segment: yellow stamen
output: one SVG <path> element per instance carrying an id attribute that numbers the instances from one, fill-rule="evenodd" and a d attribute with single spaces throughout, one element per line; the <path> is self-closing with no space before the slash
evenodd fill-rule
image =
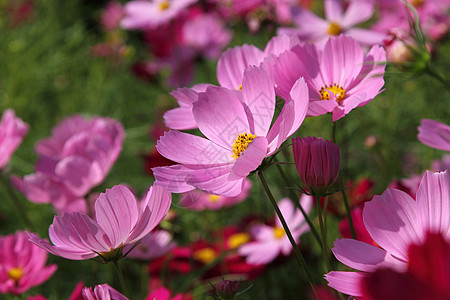
<path id="1" fill-rule="evenodd" d="M 327 32 L 330 35 L 340 35 L 338 34 L 342 33 L 342 29 L 339 24 L 338 24 L 334 22 L 330 22 Z"/>
<path id="2" fill-rule="evenodd" d="M 219 200 L 220 196 L 212 194 L 209 194 L 208 196 L 208 200 L 211 202 L 215 203 Z"/>
<path id="3" fill-rule="evenodd" d="M 423 5 L 425 1 L 426 0 L 410 0 L 409 2 L 416 8 L 418 8 L 422 6 L 423 6 Z"/>
<path id="4" fill-rule="evenodd" d="M 8 276 L 16 282 L 18 282 L 23 276 L 23 272 L 22 268 L 18 267 L 19 268 L 11 268 L 8 272 Z"/>
<path id="5" fill-rule="evenodd" d="M 228 239 L 228 245 L 230 249 L 235 249 L 242 245 L 246 243 L 250 240 L 250 235 L 247 233 L 238 233 L 231 235 Z"/>
<path id="6" fill-rule="evenodd" d="M 321 100 L 335 100 L 339 102 L 343 100 L 344 99 L 346 94 L 346 90 L 339 85 L 335 83 L 335 84 L 323 87 L 319 90 L 320 94 Z M 332 93 L 334 97 L 333 98 L 335 99 L 331 99 L 330 91 Z"/>
<path id="7" fill-rule="evenodd" d="M 256 136 L 257 135 L 250 134 L 246 132 L 242 133 L 244 134 L 238 134 L 237 138 L 236 138 L 232 147 L 232 158 L 236 159 L 240 157 L 241 153 L 245 151 L 250 143 L 251 143 Z"/>
<path id="8" fill-rule="evenodd" d="M 211 262 L 217 257 L 216 252 L 214 249 L 210 248 L 205 248 L 203 249 L 202 249 L 195 251 L 193 255 L 194 259 L 198 260 L 206 264 L 210 263 Z"/>
<path id="9" fill-rule="evenodd" d="M 285 230 L 283 228 L 279 227 L 275 227 L 274 230 L 274 235 L 276 239 L 281 239 L 285 234 Z"/>
<path id="10" fill-rule="evenodd" d="M 242 84 L 240 84 L 238 88 L 238 90 L 241 90 L 242 92 Z"/>
<path id="11" fill-rule="evenodd" d="M 159 7 L 161 11 L 167 10 L 170 6 L 170 2 L 168 1 L 164 1 L 160 3 L 159 6 Z"/>

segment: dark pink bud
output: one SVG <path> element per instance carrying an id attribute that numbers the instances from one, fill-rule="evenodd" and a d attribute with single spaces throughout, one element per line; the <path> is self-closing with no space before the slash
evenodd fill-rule
<path id="1" fill-rule="evenodd" d="M 292 139 L 293 145 L 293 151 L 294 159 L 297 171 L 302 181 L 313 195 L 322 195 L 326 193 L 328 189 L 335 181 L 338 174 L 340 163 L 340 156 L 339 147 L 330 141 L 314 137 L 307 137 L 305 138 L 296 138 Z"/>

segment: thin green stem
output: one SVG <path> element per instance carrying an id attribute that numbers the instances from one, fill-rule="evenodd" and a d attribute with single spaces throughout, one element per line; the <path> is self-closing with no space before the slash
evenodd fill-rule
<path id="1" fill-rule="evenodd" d="M 340 187 L 342 187 L 341 191 L 344 202 L 346 213 L 349 223 L 352 236 L 353 239 L 356 239 L 356 237 L 353 223 L 351 215 L 350 207 L 347 196 L 345 190 L 345 188 L 343 188 L 342 176 L 338 176 L 338 182 Z M 338 145 L 336 138 L 336 122 L 332 122 L 332 138 L 334 143 Z M 341 175 L 342 173 L 342 168 L 341 170 Z"/>
<path id="2" fill-rule="evenodd" d="M 0 181 L 4 187 L 14 205 L 19 213 L 23 221 L 28 228 L 30 230 L 34 232 L 35 232 L 35 228 L 29 218 L 24 208 L 21 203 L 19 198 L 16 195 L 14 191 L 11 186 L 10 182 L 2 175 L 0 175 Z"/>
<path id="3" fill-rule="evenodd" d="M 316 295 L 315 289 L 312 283 L 312 276 L 308 268 L 307 264 L 296 243 L 283 216 L 268 186 L 262 171 L 259 171 L 258 175 L 268 197 L 271 203 L 274 208 L 279 219 L 293 248 L 300 266 L 304 271 L 307 277 L 309 283 L 314 294 Z"/>
<path id="4" fill-rule="evenodd" d="M 306 212 L 301 205 L 299 201 L 297 201 L 298 196 L 293 189 L 289 189 L 293 201 L 296 207 L 299 208 L 310 228 L 314 236 L 321 247 L 322 247 L 321 239 L 309 216 Z M 279 172 L 283 179 L 289 187 L 289 181 L 286 175 L 282 169 L 280 165 L 276 165 L 277 168 Z"/>
<path id="5" fill-rule="evenodd" d="M 119 278 L 120 283 L 121 285 L 121 289 L 122 293 L 123 293 L 127 296 L 129 296 L 128 290 L 125 282 L 124 279 L 120 266 L 118 262 L 118 260 L 113 260 L 113 264 Z"/>
<path id="6" fill-rule="evenodd" d="M 318 216 L 320 227 L 322 243 L 322 252 L 324 260 L 325 265 L 327 269 L 327 272 L 329 272 L 331 268 L 328 257 L 328 248 L 326 240 L 326 234 L 324 221 L 323 214 L 320 201 L 320 196 L 315 196 L 316 198 L 317 206 Z"/>
<path id="7" fill-rule="evenodd" d="M 434 78 L 443 84 L 445 89 L 447 89 L 447 91 L 450 91 L 450 83 L 441 75 L 429 64 L 428 65 L 426 69 L 427 74 Z"/>

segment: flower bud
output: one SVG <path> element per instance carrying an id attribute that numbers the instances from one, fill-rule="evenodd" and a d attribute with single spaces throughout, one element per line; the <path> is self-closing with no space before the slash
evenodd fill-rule
<path id="1" fill-rule="evenodd" d="M 339 147 L 331 141 L 325 140 L 323 138 L 309 137 L 304 138 L 292 138 L 294 160 L 297 171 L 302 181 L 306 186 L 311 194 L 317 196 L 323 196 L 335 181 L 338 174 L 340 163 L 340 156 Z"/>

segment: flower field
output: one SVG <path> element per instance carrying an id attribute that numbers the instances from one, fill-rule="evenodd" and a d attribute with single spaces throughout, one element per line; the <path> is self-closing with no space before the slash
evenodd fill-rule
<path id="1" fill-rule="evenodd" d="M 228 299 L 377 299 L 450 300 L 450 39 L 450 2 L 442 0 L 158 0 L 108 1 L 0 0 L 0 260 L 0 299 L 143 299 L 147 300 Z"/>

